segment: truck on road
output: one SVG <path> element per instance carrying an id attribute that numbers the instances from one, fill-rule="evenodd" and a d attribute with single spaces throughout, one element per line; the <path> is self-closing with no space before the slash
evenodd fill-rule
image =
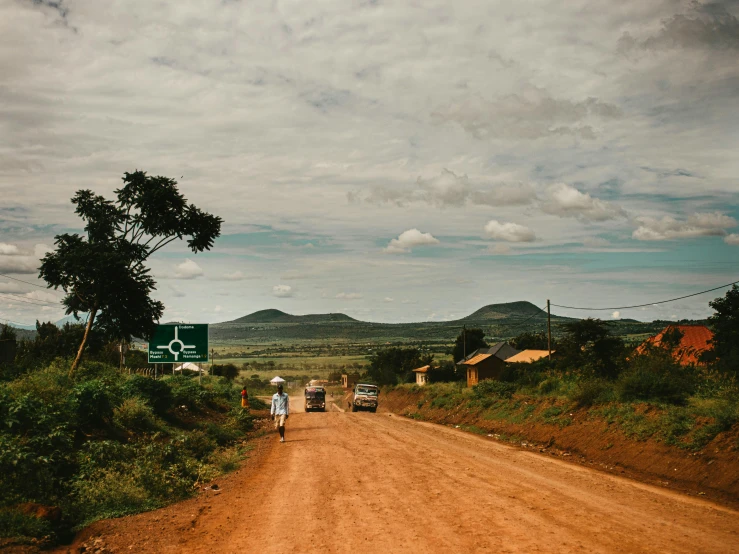
<path id="1" fill-rule="evenodd" d="M 325 412 L 325 389 L 320 386 L 308 386 L 305 390 L 305 411 L 308 412 L 314 410 Z"/>
<path id="2" fill-rule="evenodd" d="M 373 412 L 377 412 L 379 389 L 376 385 L 357 383 L 354 387 L 353 392 L 353 398 L 350 403 L 352 412 L 356 412 L 362 410 L 367 410 Z"/>

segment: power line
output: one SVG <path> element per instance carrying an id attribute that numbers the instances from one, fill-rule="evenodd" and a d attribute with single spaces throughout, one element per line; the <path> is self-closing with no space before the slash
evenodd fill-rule
<path id="1" fill-rule="evenodd" d="M 0 276 L 30 285 L 45 289 L 49 288 L 47 287 L 19 279 L 9 276 L 10 275 L 0 273 Z"/>
<path id="2" fill-rule="evenodd" d="M 55 304 L 62 301 L 61 300 L 61 299 L 57 301 L 48 301 L 36 298 L 32 298 L 24 296 L 22 294 L 7 292 L 3 292 L 5 293 L 0 293 L 0 294 L 4 295 L 8 295 L 15 296 L 22 299 L 30 300 L 38 302 L 43 302 L 49 304 Z"/>
<path id="3" fill-rule="evenodd" d="M 53 303 L 45 301 L 22 297 L 12 297 L 8 298 L 5 296 L 9 293 L 0 293 L 0 298 L 6 299 L 12 301 L 29 304 L 32 304 L 42 306 L 46 306 L 53 305 Z"/>
<path id="4" fill-rule="evenodd" d="M 734 282 L 699 292 L 679 297 L 666 300 L 651 302 L 644 304 L 628 306 L 604 308 L 576 307 L 559 305 L 552 303 L 551 306 L 554 306 L 567 309 L 571 309 L 595 311 L 616 310 L 635 308 L 646 307 L 654 305 L 663 304 L 696 296 L 722 289 L 733 285 L 739 283 L 739 281 L 734 281 Z"/>

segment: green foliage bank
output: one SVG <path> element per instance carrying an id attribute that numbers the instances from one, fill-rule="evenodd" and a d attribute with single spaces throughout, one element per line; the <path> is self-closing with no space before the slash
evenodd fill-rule
<path id="1" fill-rule="evenodd" d="M 235 468 L 247 449 L 245 433 L 253 428 L 253 419 L 249 412 L 240 408 L 238 391 L 224 377 L 205 377 L 201 387 L 196 379 L 180 376 L 158 380 L 119 372 L 117 368 L 101 362 L 83 362 L 71 377 L 68 372 L 68 360 L 59 359 L 44 367 L 0 384 L 0 525 L 0 537 L 25 537 L 51 543 L 69 538 L 72 531 L 100 518 L 119 516 L 151 509 L 188 497 L 194 493 L 198 485 Z M 61 517 L 51 522 L 24 515 L 20 509 L 27 502 L 61 509 Z"/>

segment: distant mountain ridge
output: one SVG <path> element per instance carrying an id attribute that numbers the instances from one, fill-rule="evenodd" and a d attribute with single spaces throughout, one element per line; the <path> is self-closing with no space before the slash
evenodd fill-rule
<path id="1" fill-rule="evenodd" d="M 294 315 L 286 313 L 276 309 L 264 309 L 231 321 L 225 322 L 223 324 L 234 324 L 295 323 L 304 323 L 308 324 L 323 323 L 333 323 L 350 322 L 359 323 L 359 321 L 344 314 L 340 313 Z"/>
<path id="2" fill-rule="evenodd" d="M 294 324 L 301 323 L 310 324 L 333 323 L 347 323 L 366 324 L 370 323 L 355 319 L 343 313 L 296 315 L 289 314 L 277 309 L 266 309 L 255 312 L 234 320 L 214 324 L 214 325 L 249 324 L 280 324 L 287 323 Z M 463 322 L 492 322 L 512 318 L 516 319 L 534 316 L 540 313 L 545 314 L 546 312 L 530 302 L 526 301 L 517 301 L 508 303 L 492 304 L 483 307 L 463 318 L 452 321 L 418 322 L 437 324 Z M 398 324 L 373 322 L 372 325 L 396 325 Z M 552 319 L 571 319 L 553 315 Z"/>

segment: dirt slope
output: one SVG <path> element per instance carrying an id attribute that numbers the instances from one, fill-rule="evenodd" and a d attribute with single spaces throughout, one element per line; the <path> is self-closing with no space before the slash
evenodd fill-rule
<path id="1" fill-rule="evenodd" d="M 281 445 L 270 435 L 258 460 L 250 460 L 246 467 L 222 482 L 222 493 L 210 493 L 156 512 L 94 524 L 79 540 L 90 544 L 98 537 L 98 546 L 113 552 L 241 553 L 326 552 L 657 552 L 739 552 L 739 512 L 699 499 L 695 499 L 522 450 L 437 425 L 416 422 L 388 414 L 331 412 L 325 413 L 295 413 L 288 421 L 287 442 Z"/>

